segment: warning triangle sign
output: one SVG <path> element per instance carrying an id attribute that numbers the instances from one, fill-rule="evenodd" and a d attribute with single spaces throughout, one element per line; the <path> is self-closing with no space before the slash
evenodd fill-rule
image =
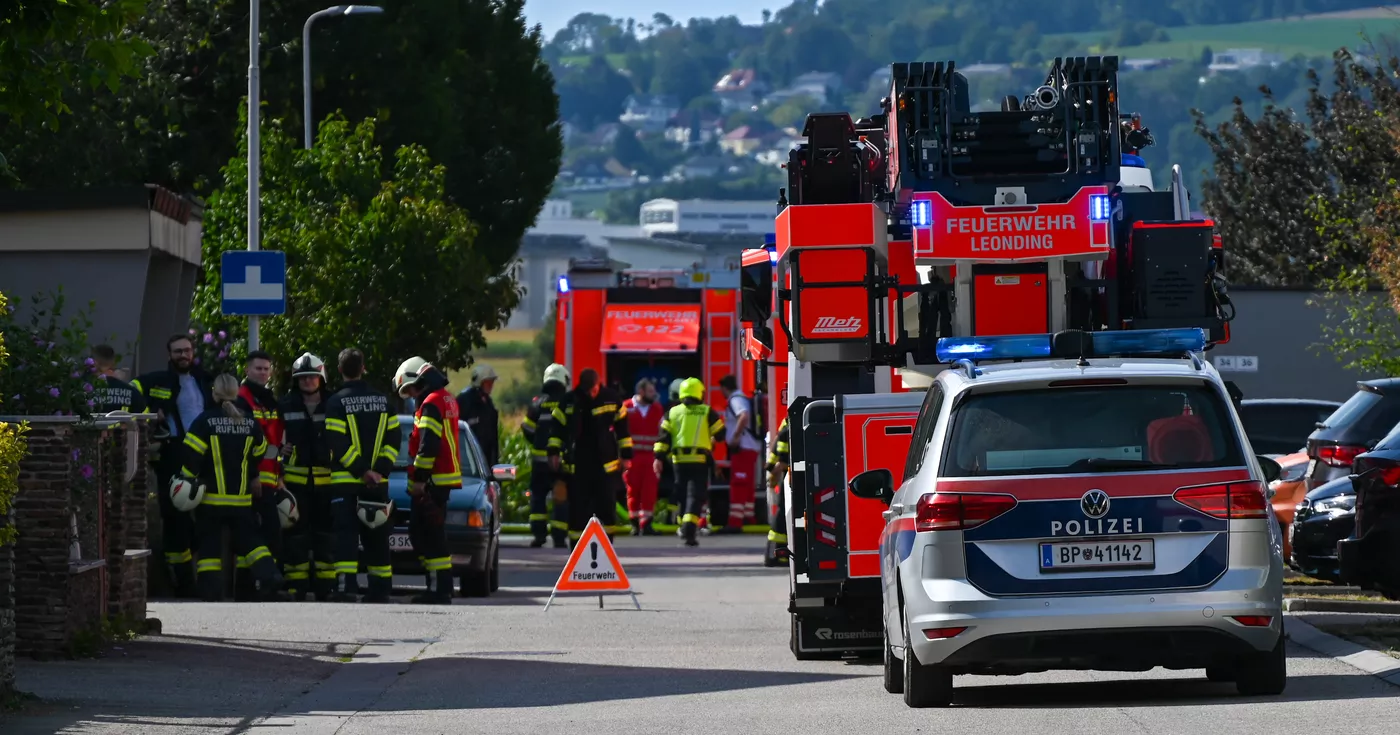
<path id="1" fill-rule="evenodd" d="M 595 516 L 589 522 L 575 546 L 554 588 L 556 592 L 589 592 L 612 591 L 623 592 L 630 591 L 629 580 L 600 521 Z"/>

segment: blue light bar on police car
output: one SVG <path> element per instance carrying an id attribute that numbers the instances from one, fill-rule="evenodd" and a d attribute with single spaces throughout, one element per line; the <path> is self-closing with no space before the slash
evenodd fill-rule
<path id="1" fill-rule="evenodd" d="M 1112 208 L 1111 201 L 1109 195 L 1089 195 L 1090 213 L 1090 217 L 1091 221 L 1107 221 L 1111 218 Z"/>
<path id="2" fill-rule="evenodd" d="M 911 203 L 909 210 L 909 218 L 911 226 L 916 227 L 929 227 L 932 223 L 932 202 L 928 200 L 916 200 Z"/>
<path id="3" fill-rule="evenodd" d="M 1199 328 L 1182 328 L 1177 329 L 1126 330 L 1120 331 L 1092 332 L 1091 337 L 1094 354 L 1102 355 L 1130 356 L 1136 354 L 1155 354 L 1193 352 L 1203 351 L 1207 343 L 1205 331 Z"/>
<path id="4" fill-rule="evenodd" d="M 569 280 L 567 276 L 559 276 L 557 286 L 558 293 L 567 293 L 569 290 Z"/>
<path id="5" fill-rule="evenodd" d="M 1044 358 L 1049 357 L 1051 353 L 1051 334 L 1027 334 L 977 337 L 948 337 L 939 339 L 935 348 L 935 354 L 939 362 L 950 362 L 960 359 L 982 360 Z"/>

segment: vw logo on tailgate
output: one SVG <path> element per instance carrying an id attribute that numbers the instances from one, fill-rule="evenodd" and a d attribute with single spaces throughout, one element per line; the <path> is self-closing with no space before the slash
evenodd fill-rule
<path id="1" fill-rule="evenodd" d="M 1084 494 L 1081 499 L 1081 509 L 1085 516 L 1091 519 L 1101 519 L 1108 513 L 1110 506 L 1110 498 L 1105 492 L 1099 489 L 1091 489 Z"/>

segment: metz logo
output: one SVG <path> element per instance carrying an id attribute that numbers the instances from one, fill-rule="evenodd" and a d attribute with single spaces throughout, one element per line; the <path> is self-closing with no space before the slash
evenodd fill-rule
<path id="1" fill-rule="evenodd" d="M 848 334 L 860 332 L 863 322 L 862 318 L 855 317 L 839 318 L 835 317 L 820 317 L 809 333 L 814 334 Z"/>

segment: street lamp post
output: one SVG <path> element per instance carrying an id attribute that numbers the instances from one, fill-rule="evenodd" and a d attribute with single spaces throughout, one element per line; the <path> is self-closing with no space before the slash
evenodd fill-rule
<path id="1" fill-rule="evenodd" d="M 309 16 L 304 25 L 303 34 L 303 84 L 304 106 L 304 147 L 309 150 L 312 146 L 313 130 L 312 124 L 310 32 L 313 24 L 318 18 L 339 15 L 349 16 L 358 15 L 378 14 L 383 12 L 383 8 L 376 6 L 351 5 L 330 7 L 316 12 Z"/>
<path id="2" fill-rule="evenodd" d="M 250 49 L 248 77 L 248 124 L 247 135 L 248 147 L 247 176 L 248 182 L 247 205 L 247 250 L 256 251 L 260 249 L 260 136 L 260 116 L 259 21 L 260 0 L 250 0 Z M 259 316 L 248 316 L 248 347 L 250 352 L 259 349 Z"/>

